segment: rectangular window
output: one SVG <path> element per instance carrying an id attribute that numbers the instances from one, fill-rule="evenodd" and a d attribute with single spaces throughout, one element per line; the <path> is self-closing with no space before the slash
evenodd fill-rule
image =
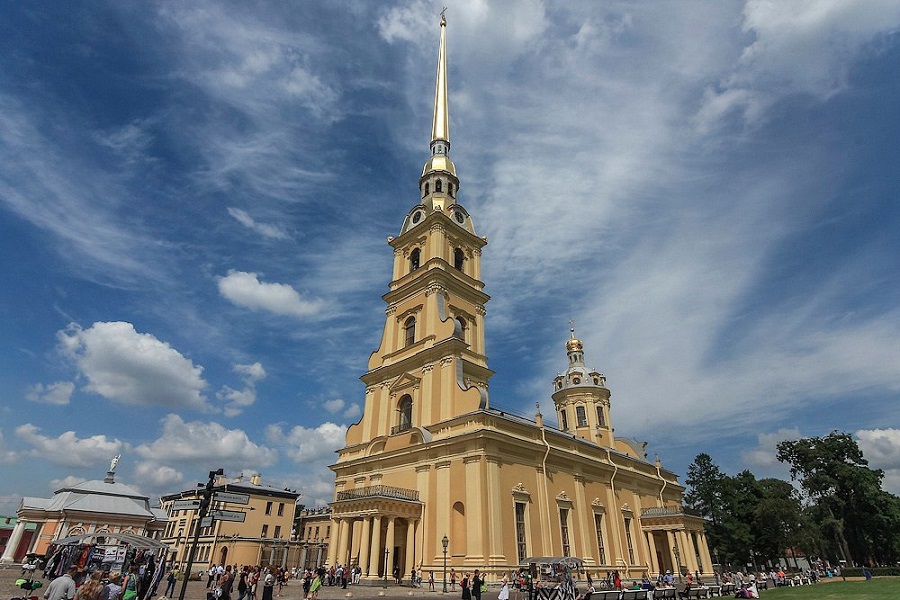
<path id="1" fill-rule="evenodd" d="M 576 410 L 577 424 L 578 427 L 587 427 L 587 421 L 585 407 L 583 406 L 576 406 Z"/>
<path id="2" fill-rule="evenodd" d="M 317 538 L 319 537 L 319 533 L 320 529 L 317 525 L 315 528 L 315 537 Z"/>
<path id="3" fill-rule="evenodd" d="M 326 537 L 330 538 L 330 532 L 331 528 L 330 525 L 328 525 L 326 531 Z"/>
<path id="4" fill-rule="evenodd" d="M 284 503 L 279 503 L 279 505 L 277 513 L 278 516 L 283 516 L 284 512 Z"/>
<path id="5" fill-rule="evenodd" d="M 629 564 L 635 564 L 635 558 L 633 545 L 632 541 L 631 530 L 631 518 L 625 518 L 624 522 L 627 546 L 629 557 Z"/>
<path id="6" fill-rule="evenodd" d="M 598 425 L 601 427 L 605 427 L 606 425 L 603 407 L 602 405 L 597 405 L 597 411 Z"/>
<path id="7" fill-rule="evenodd" d="M 272 513 L 273 501 L 272 503 L 271 501 L 266 503 L 265 514 L 266 515 L 271 515 Z"/>
<path id="8" fill-rule="evenodd" d="M 570 556 L 569 534 L 568 529 L 568 509 L 560 508 L 559 513 L 560 524 L 562 544 L 562 555 L 566 557 Z"/>
<path id="9" fill-rule="evenodd" d="M 274 527 L 274 538 L 278 539 L 279 538 L 281 537 L 281 526 L 279 525 Z"/>
<path id="10" fill-rule="evenodd" d="M 267 538 L 268 536 L 268 530 L 269 528 L 268 524 L 264 524 L 263 526 L 262 524 L 261 536 L 259 537 L 263 538 Z"/>
<path id="11" fill-rule="evenodd" d="M 564 431 L 568 429 L 566 410 L 564 408 L 560 410 L 560 415 L 561 423 L 560 421 L 561 429 L 564 430 Z"/>
<path id="12" fill-rule="evenodd" d="M 602 529 L 602 514 L 596 513 L 594 515 L 596 534 L 599 555 L 598 553 L 599 562 L 598 564 L 602 565 L 606 564 L 605 550 Z"/>
<path id="13" fill-rule="evenodd" d="M 517 553 L 519 565 L 523 563 L 527 556 L 525 515 L 526 503 L 515 502 L 515 519 L 516 531 Z"/>
<path id="14" fill-rule="evenodd" d="M 307 538 L 311 538 L 312 536 L 312 526 L 309 526 L 308 529 L 307 534 Z"/>

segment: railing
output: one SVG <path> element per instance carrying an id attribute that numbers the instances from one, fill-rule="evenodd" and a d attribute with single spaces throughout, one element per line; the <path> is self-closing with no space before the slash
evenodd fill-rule
<path id="1" fill-rule="evenodd" d="M 391 436 L 401 432 L 412 429 L 411 424 L 407 423 L 395 426 L 392 426 L 390 432 Z"/>
<path id="2" fill-rule="evenodd" d="M 382 497 L 414 501 L 418 501 L 419 495 L 417 490 L 396 487 L 383 485 L 375 485 L 347 490 L 339 491 L 336 499 L 339 501 L 375 497 Z"/>

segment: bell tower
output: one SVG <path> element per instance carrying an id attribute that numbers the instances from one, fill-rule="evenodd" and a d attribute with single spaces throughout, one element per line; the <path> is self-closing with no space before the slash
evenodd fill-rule
<path id="1" fill-rule="evenodd" d="M 606 379 L 604 375 L 585 366 L 583 344 L 581 340 L 576 338 L 573 327 L 570 331 L 570 338 L 566 343 L 568 369 L 554 379 L 554 392 L 552 396 L 557 412 L 560 429 L 607 447 L 615 447 L 614 442 L 613 430 L 610 420 L 610 391 L 606 386 Z"/>
<path id="2" fill-rule="evenodd" d="M 446 52 L 446 20 L 442 14 L 436 80 L 430 154 L 419 179 L 418 200 L 404 218 L 397 237 L 388 237 L 388 243 L 393 249 L 393 272 L 388 292 L 382 298 L 387 303 L 386 318 L 380 347 L 370 356 L 367 372 L 360 378 L 366 385 L 365 409 L 360 422 L 349 427 L 346 445 L 360 444 L 379 436 L 392 436 L 426 428 L 441 421 L 488 406 L 487 385 L 493 372 L 488 369 L 484 341 L 484 307 L 490 296 L 484 293 L 480 267 L 481 252 L 488 240 L 477 235 L 470 215 L 458 201 L 460 182 L 450 155 Z"/>

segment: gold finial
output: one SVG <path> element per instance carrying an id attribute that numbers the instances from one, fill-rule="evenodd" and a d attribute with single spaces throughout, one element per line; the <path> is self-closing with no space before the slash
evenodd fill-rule
<path id="1" fill-rule="evenodd" d="M 570 340 L 568 340 L 566 344 L 566 348 L 568 352 L 578 351 L 582 350 L 583 346 L 582 342 L 575 337 L 574 320 L 570 320 L 569 322 L 571 326 L 570 329 Z"/>
<path id="2" fill-rule="evenodd" d="M 447 9 L 447 7 L 443 7 L 442 11 L 440 13 L 441 21 L 440 25 L 443 26 L 441 27 L 446 26 L 446 21 L 445 12 Z"/>

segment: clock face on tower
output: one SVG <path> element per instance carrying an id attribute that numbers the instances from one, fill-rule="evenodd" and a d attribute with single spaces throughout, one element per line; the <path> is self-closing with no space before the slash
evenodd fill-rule
<path id="1" fill-rule="evenodd" d="M 416 211 L 412 216 L 412 224 L 416 224 L 421 221 L 423 215 L 421 211 Z"/>
<path id="2" fill-rule="evenodd" d="M 465 214 L 458 210 L 454 212 L 454 217 L 456 221 L 460 224 L 463 224 L 465 221 Z"/>

